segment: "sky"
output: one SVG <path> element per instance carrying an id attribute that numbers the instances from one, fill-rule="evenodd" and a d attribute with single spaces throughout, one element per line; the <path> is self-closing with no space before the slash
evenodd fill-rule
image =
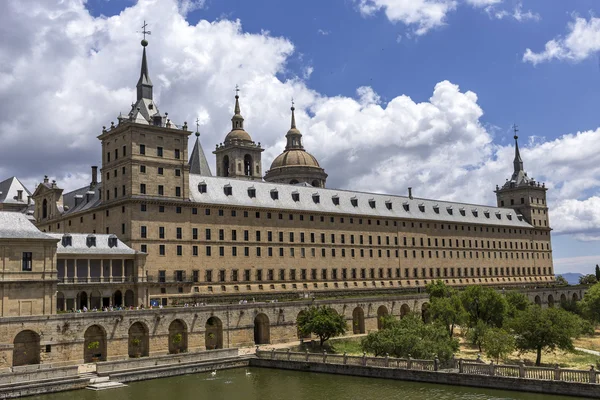
<path id="1" fill-rule="evenodd" d="M 289 128 L 291 99 L 295 102 L 297 126 L 304 136 L 304 144 L 329 175 L 327 187 L 405 195 L 411 186 L 416 197 L 495 205 L 494 188 L 511 176 L 514 153 L 513 124 L 517 125 L 522 158 L 529 176 L 546 183 L 556 272 L 590 272 L 600 260 L 600 98 L 600 23 L 597 0 L 542 1 L 538 0 L 222 0 L 4 0 L 0 22 L 0 180 L 16 175 L 31 191 L 47 175 L 67 191 L 90 184 L 90 165 L 100 165 L 101 148 L 97 137 L 120 113 L 128 114 L 141 68 L 141 24 L 148 22 L 148 62 L 157 105 L 176 124 L 194 127 L 198 118 L 202 144 L 214 173 L 213 149 L 229 132 L 236 85 L 240 87 L 240 102 L 247 132 L 265 148 L 262 161 L 264 172 L 285 146 L 285 134 Z"/>

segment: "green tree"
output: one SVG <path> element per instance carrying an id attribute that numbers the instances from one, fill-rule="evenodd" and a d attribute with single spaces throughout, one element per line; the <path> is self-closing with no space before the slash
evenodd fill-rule
<path id="1" fill-rule="evenodd" d="M 457 340 L 448 336 L 446 328 L 441 324 L 436 322 L 429 324 L 424 323 L 418 313 L 410 313 L 400 320 L 396 320 L 379 331 L 368 334 L 361 342 L 361 346 L 364 351 L 380 356 L 387 354 L 392 356 L 405 358 L 409 356 L 420 359 L 432 359 L 436 357 L 443 361 L 449 360 L 458 349 L 459 345 Z"/>
<path id="2" fill-rule="evenodd" d="M 453 291 L 453 289 L 447 286 L 443 281 L 439 279 L 431 283 L 426 286 L 426 291 L 429 295 L 431 300 L 435 298 L 441 298 L 448 297 Z"/>
<path id="3" fill-rule="evenodd" d="M 446 297 L 435 297 L 431 298 L 431 304 L 429 312 L 433 321 L 437 321 L 444 325 L 447 329 L 449 336 L 452 337 L 456 326 L 463 324 L 466 319 L 467 315 L 462 304 L 459 294 L 455 291 L 451 290 Z"/>
<path id="4" fill-rule="evenodd" d="M 600 282 L 600 267 L 597 263 L 595 269 L 595 273 L 596 281 L 599 282 Z"/>
<path id="5" fill-rule="evenodd" d="M 507 324 L 515 335 L 516 344 L 516 348 L 522 351 L 535 351 L 537 355 L 536 358 L 536 364 L 538 367 L 541 363 L 542 351 L 554 351 L 556 348 L 567 351 L 571 351 L 574 349 L 573 342 L 573 338 L 577 337 L 581 332 L 583 324 L 579 317 L 573 314 L 558 308 L 548 308 L 544 309 L 540 307 L 532 306 L 525 311 L 520 312 Z"/>
<path id="6" fill-rule="evenodd" d="M 514 317 L 518 311 L 523 311 L 527 309 L 531 304 L 528 298 L 523 294 L 517 291 L 512 290 L 505 293 L 505 297 L 507 304 L 507 316 Z"/>
<path id="7" fill-rule="evenodd" d="M 589 275 L 584 275 L 579 278 L 579 284 L 586 285 L 592 285 L 597 283 L 596 275 L 592 274 L 587 274 Z"/>
<path id="8" fill-rule="evenodd" d="M 480 286 L 468 286 L 465 290 L 461 292 L 461 298 L 463 306 L 467 314 L 467 323 L 470 328 L 476 326 L 478 321 L 480 320 L 490 327 L 502 327 L 505 318 L 507 313 L 507 303 L 504 297 L 494 289 Z"/>
<path id="9" fill-rule="evenodd" d="M 332 337 L 343 335 L 347 329 L 347 325 L 343 316 L 338 313 L 335 309 L 327 306 L 312 306 L 305 312 L 300 314 L 297 319 L 297 324 L 298 328 L 303 335 L 308 335 L 312 333 L 319 337 L 320 345 Z"/>
<path id="10" fill-rule="evenodd" d="M 584 317 L 595 323 L 600 323 L 600 282 L 590 287 L 585 294 L 579 305 L 581 312 Z M 578 305 L 576 301 L 574 305 L 576 308 Z"/>
<path id="11" fill-rule="evenodd" d="M 504 359 L 515 350 L 515 338 L 511 333 L 499 328 L 489 328 L 485 333 L 483 337 L 483 348 L 487 356 L 496 360 L 496 363 L 499 363 L 500 358 Z"/>
<path id="12" fill-rule="evenodd" d="M 477 346 L 481 353 L 483 349 L 484 338 L 486 333 L 490 329 L 490 326 L 481 320 L 478 320 L 474 326 L 469 327 L 466 334 L 466 338 L 473 344 Z"/>
<path id="13" fill-rule="evenodd" d="M 569 284 L 567 280 L 561 275 L 557 275 L 555 279 L 555 284 L 558 286 L 568 286 Z"/>

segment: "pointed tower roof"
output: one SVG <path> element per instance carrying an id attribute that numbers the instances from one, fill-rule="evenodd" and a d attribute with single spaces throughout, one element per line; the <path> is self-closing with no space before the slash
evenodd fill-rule
<path id="1" fill-rule="evenodd" d="M 231 120 L 232 122 L 232 130 L 228 134 L 225 139 L 225 143 L 236 140 L 252 142 L 252 138 L 244 129 L 244 119 L 241 114 L 239 102 L 239 96 L 237 93 L 239 90 L 236 85 L 235 105 L 234 110 L 234 114 Z"/>
<path id="2" fill-rule="evenodd" d="M 194 147 L 191 154 L 189 162 L 190 170 L 190 174 L 194 174 L 206 176 L 212 176 L 206 157 L 200 142 L 200 134 L 197 127 L 196 135 L 196 139 Z"/>
<path id="3" fill-rule="evenodd" d="M 300 131 L 296 128 L 295 115 L 295 108 L 292 101 L 291 114 L 291 126 L 286 135 L 287 140 L 287 144 L 285 150 L 289 150 L 293 149 L 304 150 L 302 143 L 302 135 Z"/>
<path id="4" fill-rule="evenodd" d="M 522 159 L 520 153 L 518 142 L 518 136 L 517 134 L 518 130 L 516 124 L 513 127 L 514 132 L 515 148 L 515 156 L 513 162 L 514 170 L 510 180 L 507 180 L 505 184 L 501 187 L 504 189 L 530 185 L 534 183 L 533 179 L 528 177 L 524 169 L 524 164 Z"/>
<path id="5" fill-rule="evenodd" d="M 523 162 L 521 158 L 518 143 L 518 136 L 515 134 L 514 138 L 515 142 L 515 157 L 513 162 L 514 166 L 514 172 L 515 174 L 519 172 L 519 171 L 523 171 Z"/>
<path id="6" fill-rule="evenodd" d="M 142 41 L 143 51 L 141 67 L 140 76 L 137 85 L 137 99 L 138 101 L 144 98 L 152 100 L 152 94 L 153 85 L 148 72 L 148 67 L 146 53 L 146 47 L 149 43 L 145 40 Z"/>

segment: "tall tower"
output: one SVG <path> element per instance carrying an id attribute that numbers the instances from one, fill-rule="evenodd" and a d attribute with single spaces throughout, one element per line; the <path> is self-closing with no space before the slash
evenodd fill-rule
<path id="1" fill-rule="evenodd" d="M 286 135 L 287 143 L 284 152 L 277 156 L 272 163 L 270 168 L 266 173 L 264 179 L 269 182 L 288 183 L 288 184 L 307 183 L 315 187 L 325 187 L 327 175 L 314 156 L 305 150 L 302 143 L 302 135 L 296 127 L 295 114 L 295 109 L 292 102 L 291 113 L 291 126 Z"/>
<path id="2" fill-rule="evenodd" d="M 511 178 L 502 187 L 496 186 L 495 194 L 496 192 L 498 206 L 511 208 L 516 210 L 518 214 L 521 214 L 526 221 L 538 229 L 546 230 L 550 230 L 548 210 L 546 199 L 546 193 L 547 189 L 543 183 L 536 182 L 533 178 L 529 178 L 524 170 L 523 163 L 520 153 L 518 143 L 517 130 L 515 126 L 515 157 L 513 163 L 514 167 L 514 171 Z"/>
<path id="3" fill-rule="evenodd" d="M 236 92 L 234 114 L 232 118 L 232 129 L 227 135 L 224 142 L 217 146 L 213 152 L 216 156 L 217 170 L 217 176 L 224 177 L 230 177 L 239 179 L 258 180 L 262 180 L 261 153 L 265 150 L 261 148 L 260 143 L 256 144 L 248 133 L 244 129 L 244 119 L 240 113 L 239 96 Z"/>

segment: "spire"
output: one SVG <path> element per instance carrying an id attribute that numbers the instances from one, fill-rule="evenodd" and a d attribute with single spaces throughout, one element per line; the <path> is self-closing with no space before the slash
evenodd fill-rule
<path id="1" fill-rule="evenodd" d="M 241 115 L 239 102 L 239 98 L 238 91 L 239 93 L 239 88 L 236 84 L 235 92 L 236 90 L 235 100 L 234 115 L 231 120 L 232 122 L 232 130 L 242 130 L 244 129 L 243 125 L 244 121 L 244 119 Z"/>
<path id="2" fill-rule="evenodd" d="M 287 144 L 285 150 L 290 150 L 295 149 L 300 150 L 304 150 L 302 143 L 302 135 L 296 127 L 294 102 L 292 98 L 291 117 L 291 129 L 287 132 L 286 136 L 287 140 Z"/>
<path id="3" fill-rule="evenodd" d="M 195 134 L 196 138 L 195 144 L 192 151 L 189 162 L 190 170 L 190 174 L 194 174 L 206 176 L 212 176 L 207 160 L 199 139 L 200 135 L 199 130 L 199 119 L 197 119 L 196 122 L 197 129 Z"/>
<path id="4" fill-rule="evenodd" d="M 294 112 L 295 110 L 293 98 L 292 99 L 292 105 L 291 109 L 292 113 L 291 118 L 291 129 L 296 129 L 295 115 Z"/>
<path id="5" fill-rule="evenodd" d="M 514 166 L 514 173 L 517 174 L 521 171 L 524 171 L 523 162 L 521 158 L 518 143 L 518 134 L 517 136 L 518 129 L 517 125 L 513 125 L 515 145 L 515 157 L 513 162 Z"/>
<path id="6" fill-rule="evenodd" d="M 152 94 L 153 86 L 149 76 L 148 69 L 147 59 L 146 54 L 146 47 L 148 43 L 145 39 L 141 41 L 143 48 L 142 62 L 141 65 L 140 77 L 137 84 L 137 100 L 146 99 L 152 100 Z"/>

